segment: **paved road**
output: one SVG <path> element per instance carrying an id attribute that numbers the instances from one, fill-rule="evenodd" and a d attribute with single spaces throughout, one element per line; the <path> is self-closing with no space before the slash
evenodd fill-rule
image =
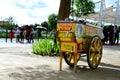
<path id="1" fill-rule="evenodd" d="M 68 66 L 63 59 L 63 70 L 61 71 L 59 71 L 59 57 L 40 56 L 38 55 L 31 54 L 31 44 L 27 44 L 13 43 L 15 44 L 9 43 L 0 43 L 0 80 L 120 80 L 120 49 L 120 45 L 118 46 L 104 46 L 103 53 L 104 53 L 102 58 L 101 63 L 98 69 L 94 70 L 90 70 L 88 66 L 85 58 L 81 58 L 78 64 L 77 68 L 77 72 L 75 73 L 73 69 Z"/>

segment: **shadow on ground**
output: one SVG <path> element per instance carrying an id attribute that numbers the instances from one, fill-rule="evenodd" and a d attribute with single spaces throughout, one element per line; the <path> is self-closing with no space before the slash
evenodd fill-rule
<path id="1" fill-rule="evenodd" d="M 120 71 L 120 66 L 119 65 L 109 64 L 102 62 L 101 61 L 100 66 L 104 66 L 114 68 L 112 69 L 118 68 Z M 83 58 L 82 58 L 79 60 L 87 63 L 87 59 Z"/>
<path id="2" fill-rule="evenodd" d="M 12 77 L 12 80 L 119 80 L 120 78 L 119 73 L 120 75 L 120 71 L 110 69 L 104 68 L 102 68 L 102 67 L 95 70 L 91 70 L 86 66 L 82 65 L 78 65 L 77 68 L 77 72 L 74 72 L 73 68 L 70 68 L 68 67 L 62 70 L 62 71 L 51 69 L 49 65 L 42 65 L 35 67 L 30 67 L 18 68 L 16 69 L 20 71 L 18 72 L 8 73 L 8 75 L 11 79 Z"/>

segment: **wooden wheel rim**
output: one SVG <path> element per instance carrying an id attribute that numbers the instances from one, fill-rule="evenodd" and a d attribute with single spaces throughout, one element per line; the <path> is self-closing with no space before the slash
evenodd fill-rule
<path id="1" fill-rule="evenodd" d="M 97 36 L 95 36 L 91 39 L 88 52 L 88 56 L 87 57 L 88 63 L 91 69 L 96 69 L 98 66 L 102 57 L 102 44 L 101 39 Z"/>
<path id="2" fill-rule="evenodd" d="M 64 52 L 64 59 L 67 64 L 72 67 L 74 66 L 74 53 L 66 52 Z M 77 57 L 77 63 L 80 58 L 80 54 L 78 52 Z"/>

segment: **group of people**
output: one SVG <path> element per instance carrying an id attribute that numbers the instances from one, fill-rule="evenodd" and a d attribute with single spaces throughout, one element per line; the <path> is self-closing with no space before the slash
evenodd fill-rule
<path id="1" fill-rule="evenodd" d="M 119 36 L 120 30 L 120 26 L 114 25 L 116 26 L 109 25 L 111 26 L 106 27 L 105 25 L 103 28 L 103 33 L 104 35 L 103 44 L 115 45 L 116 43 L 118 46 L 119 42 Z"/>
<path id="2" fill-rule="evenodd" d="M 28 40 L 27 41 L 27 43 L 31 43 L 32 42 L 33 44 L 34 40 L 33 37 L 34 33 L 35 33 L 33 28 L 27 25 L 26 26 L 20 27 L 17 28 L 15 32 L 13 30 L 11 27 L 10 33 L 9 37 L 10 35 L 10 40 L 12 43 L 12 40 L 15 36 L 14 37 L 14 33 L 16 34 L 16 42 L 19 43 L 17 42 L 24 43 L 24 39 Z"/>

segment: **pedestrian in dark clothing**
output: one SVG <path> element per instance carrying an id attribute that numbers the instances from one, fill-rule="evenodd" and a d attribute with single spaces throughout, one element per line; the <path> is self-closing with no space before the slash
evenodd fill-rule
<path id="1" fill-rule="evenodd" d="M 20 27 L 18 27 L 16 31 L 16 42 L 19 42 L 20 40 Z"/>
<path id="2" fill-rule="evenodd" d="M 31 27 L 30 38 L 30 44 L 31 42 L 34 43 L 34 38 L 33 37 L 34 33 L 34 29 L 32 28 Z"/>
<path id="3" fill-rule="evenodd" d="M 116 27 L 115 31 L 116 29 L 115 33 L 114 42 L 114 44 L 118 44 L 119 42 L 119 38 L 120 26 L 119 29 L 116 25 L 115 29 Z"/>
<path id="4" fill-rule="evenodd" d="M 23 32 L 24 32 L 23 28 L 20 28 L 20 35 L 21 43 L 24 43 L 24 37 Z"/>
<path id="5" fill-rule="evenodd" d="M 42 30 L 38 29 L 37 30 L 38 42 L 42 36 L 41 35 L 41 31 Z"/>
<path id="6" fill-rule="evenodd" d="M 106 26 L 104 26 L 103 31 L 104 36 L 103 43 L 103 44 L 107 44 L 108 40 L 108 30 Z"/>
<path id="7" fill-rule="evenodd" d="M 27 43 L 30 43 L 30 39 L 31 27 L 27 25 L 26 28 L 26 35 Z"/>
<path id="8" fill-rule="evenodd" d="M 113 45 L 114 33 L 114 27 L 111 25 L 109 28 L 109 44 L 112 45 Z"/>

